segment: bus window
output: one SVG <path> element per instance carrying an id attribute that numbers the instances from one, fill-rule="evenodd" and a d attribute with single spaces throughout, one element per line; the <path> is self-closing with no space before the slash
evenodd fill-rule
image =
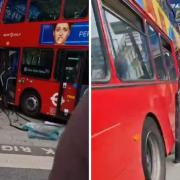
<path id="1" fill-rule="evenodd" d="M 4 22 L 5 23 L 14 23 L 23 22 L 25 19 L 26 10 L 27 6 L 27 0 L 9 0 L 5 11 Z"/>
<path id="2" fill-rule="evenodd" d="M 180 51 L 176 51 L 176 57 L 178 61 L 178 67 L 180 71 Z"/>
<path id="3" fill-rule="evenodd" d="M 132 24 L 141 31 L 144 31 L 144 26 L 141 18 L 130 9 L 123 1 L 115 0 L 111 1 L 113 0 L 102 0 L 106 7 L 112 7 L 114 12 L 120 16 L 128 21 L 128 23 L 131 23 Z"/>
<path id="4" fill-rule="evenodd" d="M 88 14 L 88 3 L 90 3 L 86 0 L 76 0 L 75 4 L 74 1 L 75 0 L 66 0 L 65 4 L 64 13 L 64 17 L 67 19 L 73 19 L 86 17 Z"/>
<path id="5" fill-rule="evenodd" d="M 122 20 L 111 13 L 105 10 L 105 15 L 109 30 L 110 35 L 113 43 L 115 54 L 115 65 L 117 72 L 119 78 L 126 81 L 133 80 L 138 80 L 149 79 L 153 78 L 152 66 L 151 66 L 148 55 L 147 50 L 145 35 L 141 33 Z"/>
<path id="6" fill-rule="evenodd" d="M 4 0 L 1 0 L 0 3 L 0 14 L 4 3 Z"/>
<path id="7" fill-rule="evenodd" d="M 166 42 L 164 38 L 161 37 L 161 41 L 163 49 L 163 54 L 167 69 L 169 74 L 170 80 L 176 80 L 177 76 L 176 78 L 176 73 L 175 66 L 171 51 L 171 48 L 170 44 Z"/>
<path id="8" fill-rule="evenodd" d="M 84 52 L 76 51 L 60 51 L 58 55 L 58 58 L 56 67 L 54 76 L 56 80 L 58 80 L 62 82 L 72 83 L 76 82 L 76 76 L 78 79 L 78 73 L 80 72 L 79 67 L 80 69 L 80 63 L 81 59 L 85 59 L 84 58 L 85 53 Z"/>
<path id="9" fill-rule="evenodd" d="M 31 0 L 30 6 L 29 17 L 29 21 L 41 21 L 56 20 L 58 19 L 60 12 L 61 0 L 55 0 L 51 1 L 47 0 Z"/>
<path id="10" fill-rule="evenodd" d="M 53 50 L 51 49 L 41 49 L 26 48 L 23 52 L 23 61 L 21 67 L 21 73 L 24 75 L 31 76 L 39 78 L 48 79 L 51 77 L 52 66 L 53 58 Z"/>
<path id="11" fill-rule="evenodd" d="M 150 49 L 151 55 L 155 64 L 156 69 L 159 81 L 160 80 L 166 80 L 167 78 L 167 77 L 165 69 L 163 60 L 161 54 L 159 38 L 157 33 L 149 24 L 148 26 L 148 32 L 150 45 Z"/>
<path id="12" fill-rule="evenodd" d="M 91 17 L 92 23 L 91 34 L 91 44 L 92 42 L 91 49 L 91 62 L 92 70 L 91 75 L 92 81 L 101 81 L 106 79 L 107 77 L 107 68 L 104 56 L 103 55 L 102 47 L 101 45 L 100 38 L 98 33 L 97 26 L 96 24 L 94 14 L 92 9 L 92 19 Z"/>

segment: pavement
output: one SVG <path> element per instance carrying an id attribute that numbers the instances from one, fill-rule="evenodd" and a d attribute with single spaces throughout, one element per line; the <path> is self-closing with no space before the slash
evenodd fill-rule
<path id="1" fill-rule="evenodd" d="M 50 171 L 41 170 L 27 169 L 11 168 L 1 168 L 0 171 L 0 180 L 48 180 L 49 172 Z"/>
<path id="2" fill-rule="evenodd" d="M 167 170 L 166 176 L 166 180 L 180 180 L 180 163 L 174 163 L 174 154 L 173 154 L 169 156 L 168 156 L 166 160 L 166 172 Z"/>
<path id="3" fill-rule="evenodd" d="M 43 140 L 35 139 L 28 138 L 27 132 L 20 130 L 10 126 L 9 121 L 6 114 L 0 111 L 0 180 L 48 180 L 49 173 L 52 167 L 56 146 L 58 141 Z M 174 153 L 173 155 L 168 156 L 166 162 L 166 169 L 167 173 L 166 176 L 166 180 L 180 180 L 180 164 L 174 164 Z M 31 122 L 44 123 L 41 121 L 36 119 L 30 118 Z M 11 113 L 9 115 L 10 119 L 17 119 L 15 114 Z M 27 122 L 25 121 L 22 120 L 22 124 Z"/>
<path id="4" fill-rule="evenodd" d="M 10 122 L 6 114 L 0 110 L 0 180 L 48 180 L 48 177 L 53 164 L 54 157 L 55 151 L 58 141 L 35 139 L 28 138 L 27 132 L 18 129 L 10 126 Z M 15 113 L 9 113 L 9 116 L 12 122 L 20 121 L 22 124 L 28 122 L 19 118 L 18 121 Z M 43 123 L 43 121 L 38 120 L 30 118 L 31 122 Z"/>
<path id="5" fill-rule="evenodd" d="M 32 139 L 28 138 L 27 133 L 26 131 L 22 131 L 10 126 L 10 124 L 9 119 L 8 119 L 6 114 L 2 112 L 0 112 L 0 144 L 4 143 L 13 144 L 27 145 L 34 146 L 44 146 L 53 147 L 55 148 L 57 144 L 57 141 L 42 140 L 36 139 Z M 15 120 L 17 119 L 16 115 L 10 111 L 9 116 L 10 119 Z M 33 118 L 29 118 L 29 117 L 27 118 L 33 122 L 38 123 L 42 123 L 44 122 Z M 27 121 L 26 121 L 21 118 L 19 118 L 22 124 L 23 123 L 27 123 Z"/>

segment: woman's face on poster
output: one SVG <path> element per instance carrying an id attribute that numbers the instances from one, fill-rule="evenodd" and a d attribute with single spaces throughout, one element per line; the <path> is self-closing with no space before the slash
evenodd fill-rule
<path id="1" fill-rule="evenodd" d="M 58 23 L 55 28 L 54 33 L 54 38 L 55 44 L 64 44 L 68 37 L 70 33 L 70 28 L 68 23 Z"/>

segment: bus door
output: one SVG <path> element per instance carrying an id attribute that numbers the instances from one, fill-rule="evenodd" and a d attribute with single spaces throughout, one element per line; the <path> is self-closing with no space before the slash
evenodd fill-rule
<path id="1" fill-rule="evenodd" d="M 20 50 L 18 49 L 8 49 L 4 48 L 6 49 L 0 49 L 0 83 L 1 95 L 5 95 L 6 99 L 8 102 L 9 103 L 13 103 L 15 102 L 16 84 L 18 68 Z"/>
<path id="2" fill-rule="evenodd" d="M 87 60 L 88 58 L 87 52 L 83 51 L 72 51 L 68 50 L 66 51 L 61 51 L 58 56 L 59 66 L 58 64 L 60 74 L 59 75 L 60 81 L 59 92 L 57 108 L 57 114 L 62 114 L 66 116 L 70 113 L 72 112 L 80 97 L 84 88 L 84 86 L 88 85 L 88 71 L 87 72 L 88 66 Z M 85 84 L 83 86 L 82 82 L 83 83 Z M 85 80 L 83 79 L 87 79 L 87 81 Z M 83 78 L 86 77 L 87 77 L 87 78 Z"/>

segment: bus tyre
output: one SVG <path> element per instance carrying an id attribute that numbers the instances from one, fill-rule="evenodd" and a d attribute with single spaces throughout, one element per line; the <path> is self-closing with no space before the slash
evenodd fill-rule
<path id="1" fill-rule="evenodd" d="M 39 115 L 40 111 L 40 98 L 38 94 L 32 91 L 27 91 L 29 92 L 25 92 L 22 97 L 21 100 L 21 108 L 24 114 L 28 115 L 26 116 L 30 116 L 34 117 L 38 115 Z"/>
<path id="2" fill-rule="evenodd" d="M 153 118 L 148 117 L 145 122 L 143 129 L 142 136 L 142 161 L 145 178 L 147 180 L 165 180 L 166 172 L 165 153 L 165 148 L 162 136 L 156 123 L 153 119 Z"/>

